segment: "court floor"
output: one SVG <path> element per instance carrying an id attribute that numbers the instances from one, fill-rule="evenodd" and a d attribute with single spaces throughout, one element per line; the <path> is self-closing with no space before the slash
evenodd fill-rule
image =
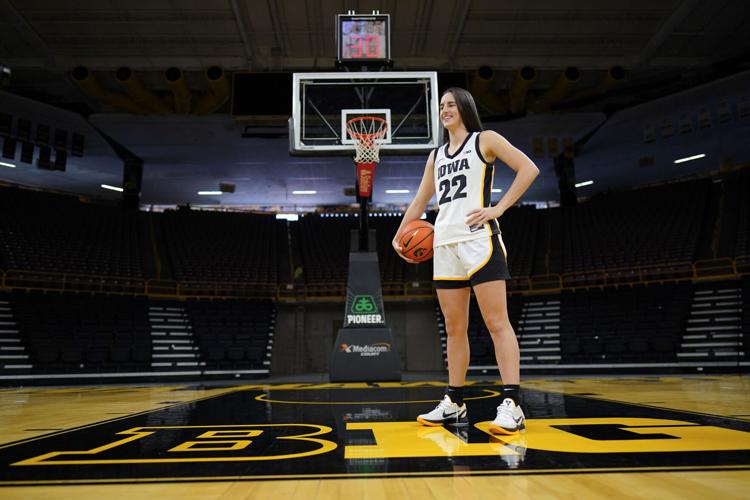
<path id="1" fill-rule="evenodd" d="M 486 430 L 500 401 L 497 382 L 476 380 L 467 389 L 470 427 L 462 429 L 422 427 L 413 420 L 416 414 L 431 409 L 444 392 L 443 382 L 361 383 L 292 383 L 203 386 L 195 384 L 0 389 L 0 499 L 33 498 L 130 498 L 231 499 L 284 497 L 305 499 L 346 497 L 431 499 L 454 498 L 591 498 L 696 498 L 719 494 L 727 498 L 746 498 L 750 487 L 750 376 L 702 376 L 555 378 L 525 380 L 523 406 L 528 419 L 526 431 L 517 436 L 498 438 Z"/>

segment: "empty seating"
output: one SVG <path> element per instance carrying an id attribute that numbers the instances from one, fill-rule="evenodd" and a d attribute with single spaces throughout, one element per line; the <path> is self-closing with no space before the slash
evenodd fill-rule
<path id="1" fill-rule="evenodd" d="M 186 301 L 185 307 L 192 325 L 195 342 L 198 346 L 207 370 L 216 369 L 230 370 L 235 369 L 270 369 L 270 350 L 275 328 L 275 309 L 271 300 L 236 300 L 234 301 Z"/>
<path id="2" fill-rule="evenodd" d="M 524 206 L 520 207 L 512 207 L 499 219 L 499 223 L 508 254 L 507 258 L 510 272 L 513 277 L 529 276 L 534 274 L 535 252 L 537 245 L 537 237 L 541 224 L 540 212 L 534 206 Z M 540 269 L 539 274 L 545 274 L 544 270 Z"/>
<path id="3" fill-rule="evenodd" d="M 555 209 L 560 214 L 554 218 L 561 223 L 550 246 L 550 252 L 561 254 L 555 261 L 562 266 L 555 271 L 566 273 L 594 269 L 607 269 L 694 260 L 695 254 L 706 209 L 707 200 L 711 184 L 709 178 L 703 180 L 672 184 L 651 188 L 598 195 L 580 205 Z"/>
<path id="4" fill-rule="evenodd" d="M 709 220 L 708 201 L 711 190 L 711 179 L 702 179 L 634 190 L 600 194 L 575 206 L 539 210 L 530 206 L 512 207 L 499 220 L 508 251 L 508 262 L 512 277 L 518 277 L 558 273 L 577 273 L 595 270 L 627 269 L 692 262 L 696 259 L 702 230 L 712 227 L 714 220 Z M 297 258 L 301 259 L 307 282 L 344 281 L 349 247 L 349 230 L 358 227 L 358 218 L 313 214 L 302 218 L 293 231 L 293 243 L 298 249 Z M 404 266 L 390 250 L 390 242 L 402 216 L 370 216 L 369 226 L 378 230 L 378 248 L 384 281 L 405 281 L 429 278 L 426 272 L 418 270 L 415 278 L 413 266 Z M 746 251 L 748 215 L 740 215 L 736 255 Z M 659 278 L 681 277 L 684 270 L 659 269 Z"/>
<path id="5" fill-rule="evenodd" d="M 579 290 L 572 291 L 564 290 L 561 296 L 560 341 L 563 363 L 660 362 L 676 361 L 676 354 L 689 309 L 691 296 L 691 284 L 674 284 Z"/>
<path id="6" fill-rule="evenodd" d="M 68 273 L 108 275 L 134 277 L 142 277 L 142 262 L 140 234 L 139 228 L 145 223 L 142 214 L 126 212 L 118 207 L 95 204 L 82 203 L 76 197 L 11 188 L 0 188 L 0 261 L 5 269 L 13 269 Z"/>
<path id="7" fill-rule="evenodd" d="M 167 249 L 175 277 L 178 281 L 189 280 L 231 282 L 278 283 L 278 264 L 289 264 L 280 259 L 279 255 L 289 255 L 285 247 L 279 248 L 278 232 L 283 230 L 272 215 L 211 212 L 207 211 L 180 210 L 163 213 L 161 221 Z"/>
<path id="8" fill-rule="evenodd" d="M 292 269 L 302 268 L 302 280 L 309 283 L 342 284 L 346 278 L 351 230 L 360 226 L 356 214 L 309 214 L 289 226 L 271 215 L 188 210 L 146 214 L 126 212 L 114 206 L 84 203 L 74 197 L 19 189 L 3 188 L 0 198 L 0 268 L 9 269 L 151 278 L 156 260 L 178 281 L 249 282 L 274 285 L 293 281 Z M 566 275 L 619 268 L 625 282 L 629 269 L 690 262 L 706 252 L 705 237 L 720 223 L 719 256 L 747 256 L 750 252 L 750 200 L 741 194 L 750 190 L 750 170 L 729 174 L 725 179 L 726 189 L 718 190 L 724 202 L 711 201 L 711 179 L 694 180 L 641 189 L 599 194 L 574 206 L 541 210 L 526 206 L 510 208 L 500 219 L 512 277 L 521 277 L 555 273 Z M 369 227 L 377 230 L 377 245 L 383 282 L 429 281 L 433 263 L 410 265 L 398 258 L 390 245 L 402 215 L 370 214 Z M 660 272 L 659 280 L 667 276 L 670 271 Z M 598 284 L 586 280 L 573 284 Z"/>
<path id="9" fill-rule="evenodd" d="M 350 247 L 350 230 L 358 227 L 358 219 L 354 217 L 323 217 L 318 214 L 308 214 L 301 218 L 294 226 L 293 235 L 294 244 L 298 246 L 298 253 L 302 261 L 295 264 L 302 266 L 304 279 L 308 283 L 321 283 L 342 282 L 346 280 Z"/>
<path id="10" fill-rule="evenodd" d="M 151 339 L 147 313 L 147 299 L 143 297 L 132 297 L 13 292 L 9 294 L 11 306 L 24 344 L 28 350 L 35 370 L 42 372 L 84 372 L 145 371 L 150 370 Z"/>

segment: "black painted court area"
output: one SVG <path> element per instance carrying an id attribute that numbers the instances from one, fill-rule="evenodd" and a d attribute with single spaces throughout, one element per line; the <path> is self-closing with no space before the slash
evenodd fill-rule
<path id="1" fill-rule="evenodd" d="M 487 423 L 493 419 L 500 400 L 498 386 L 477 384 L 467 390 L 470 426 L 460 431 L 422 427 L 414 421 L 416 414 L 430 410 L 442 396 L 443 388 L 433 386 L 380 388 L 282 389 L 239 389 L 233 392 L 0 446 L 1 485 L 149 481 L 230 480 L 471 474 L 567 473 L 576 472 L 717 469 L 750 469 L 750 421 L 601 400 L 589 394 L 570 395 L 532 390 L 525 391 L 523 406 L 529 423 L 522 435 L 500 439 L 485 432 Z"/>

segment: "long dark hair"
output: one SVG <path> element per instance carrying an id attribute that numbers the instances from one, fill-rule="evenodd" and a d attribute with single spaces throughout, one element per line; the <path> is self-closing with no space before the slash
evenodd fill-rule
<path id="1" fill-rule="evenodd" d="M 453 94 L 462 121 L 468 132 L 479 132 L 484 130 L 479 116 L 473 96 L 465 89 L 458 87 L 451 87 L 442 93 L 441 98 L 448 93 Z M 449 142 L 449 132 L 444 127 L 443 132 L 443 137 L 444 143 Z"/>

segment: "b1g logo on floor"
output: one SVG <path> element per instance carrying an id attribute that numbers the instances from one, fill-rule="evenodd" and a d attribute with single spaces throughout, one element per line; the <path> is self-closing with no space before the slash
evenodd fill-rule
<path id="1" fill-rule="evenodd" d="M 323 435 L 330 437 L 333 429 L 329 426 L 313 424 L 266 424 L 186 426 L 160 426 L 136 427 L 117 433 L 118 439 L 89 449 L 77 450 L 54 451 L 12 463 L 14 466 L 120 464 L 153 464 L 215 462 L 244 462 L 297 459 L 327 453 L 339 447 L 336 442 L 318 437 Z"/>
<path id="2" fill-rule="evenodd" d="M 373 297 L 369 295 L 359 295 L 354 297 L 350 310 L 347 315 L 347 324 L 383 324 L 384 322 Z"/>
<path id="3" fill-rule="evenodd" d="M 484 436 L 471 438 L 467 429 L 462 435 L 443 427 L 424 427 L 414 422 L 395 421 L 385 422 L 346 422 L 346 433 L 360 433 L 343 439 L 331 426 L 306 423 L 134 427 L 117 433 L 115 438 L 104 439 L 91 449 L 75 449 L 73 442 L 62 450 L 51 451 L 12 462 L 12 467 L 29 466 L 142 464 L 178 464 L 214 462 L 250 462 L 304 459 L 299 472 L 309 472 L 306 468 L 316 456 L 325 455 L 344 445 L 343 458 L 349 460 L 403 459 L 461 457 L 469 458 L 500 457 L 503 463 L 515 469 L 523 462 L 528 450 L 571 454 L 575 467 L 581 466 L 581 457 L 587 455 L 633 454 L 657 454 L 668 461 L 675 458 L 674 453 L 744 451 L 750 449 L 750 433 L 743 431 L 677 420 L 649 418 L 607 418 L 529 419 L 525 433 L 511 436 L 495 436 L 489 430 L 490 421 L 479 422 L 474 425 Z M 566 461 L 558 456 L 554 461 L 557 467 Z M 359 437 L 364 431 L 369 437 L 363 440 Z"/>

